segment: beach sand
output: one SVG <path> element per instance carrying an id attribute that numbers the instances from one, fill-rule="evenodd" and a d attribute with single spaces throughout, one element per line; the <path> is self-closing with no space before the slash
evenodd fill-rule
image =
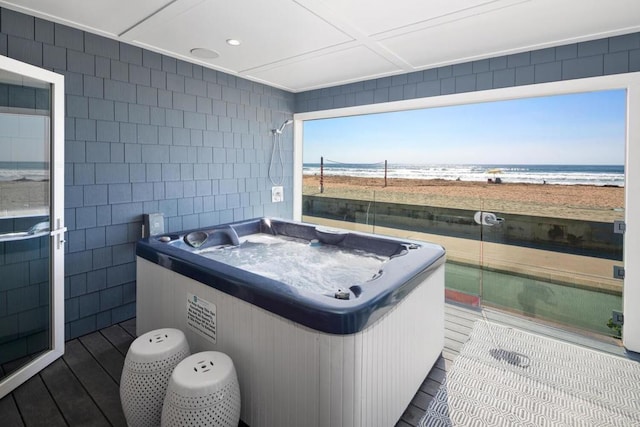
<path id="1" fill-rule="evenodd" d="M 624 218 L 624 188 L 582 185 L 562 185 L 511 183 L 493 184 L 478 182 L 440 180 L 388 179 L 386 188 L 383 178 L 361 178 L 345 176 L 324 176 L 324 192 L 320 194 L 320 180 L 318 175 L 304 175 L 303 180 L 303 194 L 307 195 L 419 205 L 490 211 L 497 213 L 506 213 L 607 222 Z"/>
<path id="2" fill-rule="evenodd" d="M 49 207 L 49 181 L 37 181 L 21 180 L 19 181 L 0 181 L 0 218 L 8 216 L 14 217 L 40 215 L 47 214 Z"/>

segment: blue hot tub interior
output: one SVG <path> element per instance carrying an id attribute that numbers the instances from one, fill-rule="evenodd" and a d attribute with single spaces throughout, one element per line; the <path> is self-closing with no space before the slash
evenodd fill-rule
<path id="1" fill-rule="evenodd" d="M 167 234 L 143 239 L 138 242 L 136 251 L 138 256 L 295 322 L 319 331 L 335 334 L 348 334 L 358 332 L 374 322 L 410 293 L 413 288 L 424 281 L 433 271 L 445 262 L 445 252 L 443 248 L 435 244 L 325 228 L 309 224 L 278 219 L 260 218 L 203 229 Z M 364 251 L 386 258 L 382 268 L 365 281 L 345 287 L 337 282 L 333 293 L 319 293 L 293 287 L 285 283 L 201 256 L 197 252 L 211 248 L 239 245 L 244 237 L 264 233 L 273 236 L 286 236 L 307 241 L 311 245 L 333 245 L 338 248 Z"/>

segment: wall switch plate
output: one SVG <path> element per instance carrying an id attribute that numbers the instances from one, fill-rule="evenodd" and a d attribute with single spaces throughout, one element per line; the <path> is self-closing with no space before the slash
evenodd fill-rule
<path id="1" fill-rule="evenodd" d="M 164 233 L 164 217 L 163 213 L 151 213 L 147 214 L 143 214 L 143 220 L 142 237 L 148 237 Z"/>
<path id="2" fill-rule="evenodd" d="M 283 202 L 284 199 L 283 194 L 283 186 L 273 186 L 272 189 L 272 202 L 275 203 Z"/>

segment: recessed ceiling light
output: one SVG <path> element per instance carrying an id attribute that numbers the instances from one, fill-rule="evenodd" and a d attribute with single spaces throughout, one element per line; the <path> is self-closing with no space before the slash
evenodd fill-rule
<path id="1" fill-rule="evenodd" d="M 241 43 L 241 41 L 236 39 L 228 39 L 227 38 L 226 43 L 232 46 L 239 46 Z"/>
<path id="2" fill-rule="evenodd" d="M 220 56 L 217 52 L 210 49 L 204 48 L 194 48 L 190 50 L 190 52 L 193 56 L 200 58 L 211 59 L 217 58 Z"/>

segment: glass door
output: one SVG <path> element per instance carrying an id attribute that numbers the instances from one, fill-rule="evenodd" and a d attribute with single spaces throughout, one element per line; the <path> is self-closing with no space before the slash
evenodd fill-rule
<path id="1" fill-rule="evenodd" d="M 64 270 L 64 244 L 63 195 L 64 159 L 63 76 L 0 56 L 0 398 L 8 393 L 62 355 L 64 346 Z"/>

